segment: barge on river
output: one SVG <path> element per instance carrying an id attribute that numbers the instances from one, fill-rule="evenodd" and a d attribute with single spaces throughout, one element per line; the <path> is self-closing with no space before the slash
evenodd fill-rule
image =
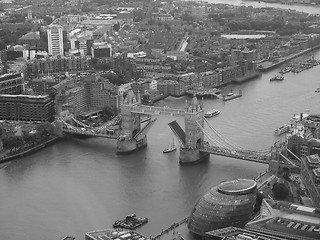
<path id="1" fill-rule="evenodd" d="M 223 95 L 223 96 L 222 100 L 224 101 L 228 101 L 242 96 L 242 92 L 240 89 L 238 94 L 236 94 L 232 92 L 228 93 L 227 95 Z"/>
<path id="2" fill-rule="evenodd" d="M 135 229 L 140 226 L 147 223 L 148 222 L 148 218 L 142 217 L 138 217 L 134 214 L 132 214 L 127 216 L 126 217 L 126 218 L 122 220 L 116 220 L 113 225 L 114 228 L 123 228 L 132 230 Z"/>

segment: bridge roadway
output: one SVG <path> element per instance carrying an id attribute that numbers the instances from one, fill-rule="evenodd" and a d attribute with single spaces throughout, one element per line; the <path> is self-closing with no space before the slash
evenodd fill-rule
<path id="1" fill-rule="evenodd" d="M 217 155 L 229 157 L 243 160 L 261 163 L 268 164 L 269 164 L 270 156 L 266 155 L 260 155 L 253 152 L 252 153 L 246 152 L 232 151 L 218 147 L 205 145 L 204 147 L 199 150 L 202 152 L 208 152 L 206 153 Z"/>
<path id="2" fill-rule="evenodd" d="M 184 116 L 186 112 L 185 110 L 177 109 L 173 109 L 165 106 L 163 107 L 159 107 L 143 105 L 136 105 L 138 106 L 134 106 L 131 108 L 131 112 L 136 113 L 143 114 L 158 115 L 177 116 Z"/>
<path id="3" fill-rule="evenodd" d="M 85 130 L 77 129 L 65 128 L 64 127 L 63 132 L 68 133 L 77 134 L 92 137 L 99 137 L 108 138 L 117 139 L 118 137 L 118 135 L 115 131 L 113 134 L 101 133 L 91 130 Z"/>
<path id="4" fill-rule="evenodd" d="M 96 131 L 92 130 L 84 130 L 73 128 L 65 128 L 64 127 L 63 132 L 68 133 L 82 135 L 94 137 L 101 137 L 106 138 L 117 139 L 118 137 L 118 135 L 115 131 L 112 135 L 110 132 L 109 134 L 105 133 L 100 133 Z"/>

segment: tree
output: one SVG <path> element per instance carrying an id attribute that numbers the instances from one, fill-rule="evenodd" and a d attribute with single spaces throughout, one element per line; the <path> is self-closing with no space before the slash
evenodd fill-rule
<path id="1" fill-rule="evenodd" d="M 4 130 L 0 125 L 0 138 L 1 140 L 4 134 Z"/>
<path id="2" fill-rule="evenodd" d="M 289 190 L 284 183 L 277 182 L 273 185 L 272 189 L 273 195 L 275 200 L 286 200 L 289 196 Z"/>
<path id="3" fill-rule="evenodd" d="M 3 145 L 5 149 L 10 149 L 11 152 L 14 148 L 15 149 L 22 147 L 24 145 L 24 141 L 22 137 L 20 136 L 11 135 L 11 136 L 6 137 L 3 141 Z"/>
<path id="4" fill-rule="evenodd" d="M 167 31 L 171 31 L 171 26 L 167 23 L 165 23 L 164 26 Z"/>
<path id="5" fill-rule="evenodd" d="M 4 131 L 2 127 L 0 125 L 0 153 L 3 149 L 3 139 Z"/>
<path id="6" fill-rule="evenodd" d="M 107 121 L 111 119 L 115 114 L 115 112 L 113 108 L 109 106 L 105 106 L 102 110 L 102 120 L 106 122 Z"/>
<path id="7" fill-rule="evenodd" d="M 44 16 L 43 19 L 46 23 L 47 25 L 48 23 L 48 25 L 52 23 L 53 20 L 52 17 L 48 16 Z"/>
<path id="8" fill-rule="evenodd" d="M 14 136 L 9 136 L 3 139 L 3 146 L 5 149 L 9 149 L 11 152 L 13 148 L 14 148 L 15 144 L 14 142 L 15 140 Z"/>
<path id="9" fill-rule="evenodd" d="M 0 51 L 6 49 L 7 47 L 7 45 L 2 41 L 0 41 Z"/>
<path id="10" fill-rule="evenodd" d="M 51 123 L 47 122 L 43 122 L 36 126 L 36 129 L 39 134 L 41 138 L 45 138 L 53 134 L 53 125 L 52 127 Z"/>
<path id="11" fill-rule="evenodd" d="M 15 136 L 14 139 L 14 147 L 15 149 L 20 148 L 25 144 L 25 143 L 22 136 Z"/>
<path id="12" fill-rule="evenodd" d="M 28 146 L 36 144 L 39 140 L 40 143 L 40 140 L 41 142 L 40 137 L 38 133 L 27 133 L 29 132 L 23 134 L 23 139 L 26 145 L 28 145 Z"/>
<path id="13" fill-rule="evenodd" d="M 119 22 L 115 24 L 114 23 L 113 30 L 117 32 L 118 31 L 120 30 L 120 23 Z"/>

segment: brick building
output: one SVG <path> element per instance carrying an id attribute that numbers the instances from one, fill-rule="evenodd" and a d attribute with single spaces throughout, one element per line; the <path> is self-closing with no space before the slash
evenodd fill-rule
<path id="1" fill-rule="evenodd" d="M 24 91 L 24 81 L 23 74 L 19 73 L 14 73 L 12 74 L 5 74 L 0 76 L 0 94 L 22 94 Z"/>
<path id="2" fill-rule="evenodd" d="M 0 120 L 25 121 L 44 121 L 53 122 L 54 120 L 55 110 L 54 101 L 47 96 L 43 96 L 37 95 L 39 96 L 27 95 L 8 95 L 4 94 L 0 96 Z"/>

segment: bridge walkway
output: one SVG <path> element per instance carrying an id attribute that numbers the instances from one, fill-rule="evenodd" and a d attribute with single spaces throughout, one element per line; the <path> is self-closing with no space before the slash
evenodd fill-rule
<path id="1" fill-rule="evenodd" d="M 116 132 L 107 134 L 108 133 L 101 133 L 91 130 L 85 130 L 77 129 L 65 128 L 64 127 L 63 132 L 68 133 L 81 135 L 93 137 L 101 137 L 105 138 L 116 139 L 118 138 L 118 134 Z"/>
<path id="2" fill-rule="evenodd" d="M 162 115 L 173 116 L 177 116 L 181 117 L 185 116 L 185 110 L 168 108 L 169 107 L 163 106 L 165 107 L 159 107 L 143 105 L 136 105 L 138 106 L 134 106 L 131 108 L 131 112 L 135 113 L 153 115 Z"/>
<path id="3" fill-rule="evenodd" d="M 202 152 L 206 152 L 210 154 L 218 155 L 228 157 L 244 160 L 261 163 L 268 164 L 269 164 L 270 157 L 266 155 L 258 154 L 257 154 L 253 152 L 249 153 L 250 152 L 241 152 L 233 150 L 225 149 L 213 146 L 207 145 L 204 146 L 204 147 L 199 150 Z"/>

